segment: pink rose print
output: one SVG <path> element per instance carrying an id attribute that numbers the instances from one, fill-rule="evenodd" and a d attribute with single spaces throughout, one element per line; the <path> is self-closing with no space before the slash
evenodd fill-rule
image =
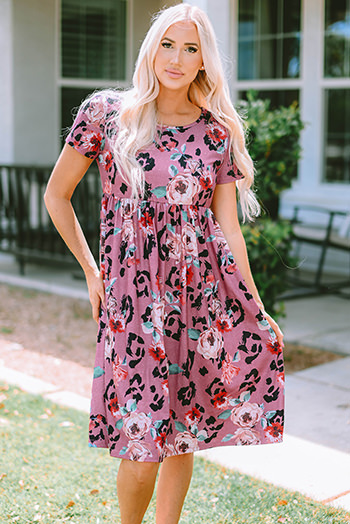
<path id="1" fill-rule="evenodd" d="M 120 211 L 121 215 L 125 220 L 130 219 L 136 210 L 137 204 L 135 200 L 131 199 L 123 199 L 119 202 L 121 202 L 120 207 Z"/>
<path id="2" fill-rule="evenodd" d="M 104 193 L 108 195 L 111 195 L 112 193 L 112 185 L 110 180 L 108 178 L 105 182 L 104 187 Z"/>
<path id="3" fill-rule="evenodd" d="M 115 339 L 113 333 L 110 328 L 108 325 L 106 333 L 105 340 L 104 352 L 105 358 L 111 358 L 112 348 L 113 350 Z"/>
<path id="4" fill-rule="evenodd" d="M 122 380 L 124 380 L 127 376 L 127 370 L 122 367 L 122 362 L 119 356 L 120 355 L 117 355 L 115 360 L 112 364 L 113 378 L 115 386 L 117 387 L 118 383 Z"/>
<path id="5" fill-rule="evenodd" d="M 86 109 L 86 113 L 91 123 L 92 122 L 97 123 L 101 121 L 105 116 L 105 115 L 108 111 L 108 104 L 106 98 L 102 97 L 101 96 L 98 100 L 92 101 L 89 103 L 89 107 Z"/>
<path id="6" fill-rule="evenodd" d="M 133 242 L 135 233 L 134 230 L 134 226 L 132 220 L 126 220 L 123 222 L 121 234 L 122 236 L 122 240 L 130 244 Z"/>
<path id="7" fill-rule="evenodd" d="M 157 303 L 154 302 L 152 306 L 152 311 L 151 315 L 152 319 L 153 327 L 159 334 L 163 333 L 164 320 L 165 314 L 165 306 L 163 302 Z"/>
<path id="8" fill-rule="evenodd" d="M 175 233 L 169 232 L 169 236 L 168 236 L 166 241 L 166 245 L 169 251 L 169 257 L 172 258 L 178 262 L 181 260 L 182 256 L 182 246 L 181 237 L 180 235 Z"/>
<path id="9" fill-rule="evenodd" d="M 203 332 L 202 332 L 198 340 L 197 351 L 206 359 L 217 358 L 218 354 L 221 350 L 223 346 L 223 339 L 221 334 L 216 327 L 212 326 Z"/>
<path id="10" fill-rule="evenodd" d="M 250 428 L 254 427 L 261 418 L 263 414 L 263 409 L 256 403 L 244 402 L 234 408 L 231 415 L 231 419 L 233 423 L 238 425 L 243 428 Z"/>
<path id="11" fill-rule="evenodd" d="M 148 446 L 145 444 L 141 442 L 133 440 L 129 440 L 127 451 L 129 452 L 130 460 L 144 462 L 147 458 L 148 457 L 152 456 L 152 454 Z"/>
<path id="12" fill-rule="evenodd" d="M 197 239 L 195 230 L 191 224 L 186 223 L 183 228 L 182 237 L 182 241 L 185 254 L 185 255 L 189 255 L 197 258 L 198 254 Z"/>
<path id="13" fill-rule="evenodd" d="M 187 167 L 185 172 L 193 174 L 194 173 L 200 170 L 201 170 L 201 165 L 199 161 L 195 159 L 191 159 L 187 161 Z"/>
<path id="14" fill-rule="evenodd" d="M 219 249 L 226 248 L 227 248 L 227 243 L 223 233 L 217 221 L 215 220 L 213 220 L 214 230 L 216 238 L 216 241 Z"/>
<path id="15" fill-rule="evenodd" d="M 210 306 L 209 307 L 210 312 L 214 315 L 219 314 L 221 314 L 222 309 L 222 305 L 219 299 L 214 298 L 212 301 Z"/>
<path id="16" fill-rule="evenodd" d="M 236 442 L 237 445 L 257 445 L 261 443 L 259 437 L 256 432 L 250 429 L 240 428 L 238 429 L 237 429 L 234 435 Z"/>
<path id="17" fill-rule="evenodd" d="M 190 453 L 199 450 L 197 439 L 190 432 L 186 431 L 182 433 L 178 433 L 175 439 L 174 447 L 177 454 Z"/>
<path id="18" fill-rule="evenodd" d="M 144 413 L 129 412 L 124 419 L 123 429 L 127 437 L 132 440 L 140 440 L 146 435 L 149 430 L 152 423 L 151 418 Z"/>
<path id="19" fill-rule="evenodd" d="M 194 202 L 194 200 L 200 189 L 199 185 L 198 180 L 189 174 L 181 174 L 179 173 L 173 178 L 168 183 L 166 192 L 169 204 L 178 204 L 189 205 Z"/>
<path id="20" fill-rule="evenodd" d="M 233 362 L 233 358 L 230 354 L 226 354 L 225 360 L 223 360 L 222 365 L 222 381 L 228 383 L 226 384 L 231 384 L 234 377 L 235 377 L 239 374 L 240 368 L 234 365 Z"/>

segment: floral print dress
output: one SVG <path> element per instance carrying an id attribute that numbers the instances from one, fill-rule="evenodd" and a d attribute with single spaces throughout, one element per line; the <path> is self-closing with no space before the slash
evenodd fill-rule
<path id="1" fill-rule="evenodd" d="M 97 161 L 103 186 L 101 213 L 100 265 L 105 285 L 106 309 L 101 309 L 92 393 L 89 440 L 92 446 L 109 448 L 111 456 L 138 461 L 159 462 L 166 457 L 223 445 L 247 445 L 280 442 L 283 434 L 284 378 L 282 350 L 273 331 L 248 290 L 210 206 L 216 184 L 230 183 L 242 177 L 235 165 L 228 148 L 229 134 L 208 110 L 203 109 L 198 120 L 187 126 L 158 127 L 156 140 L 151 146 L 139 152 L 137 159 L 144 168 L 146 183 L 146 196 L 138 202 L 131 198 L 130 190 L 118 171 L 113 158 L 112 146 L 116 131 L 115 121 L 120 101 L 116 92 L 106 91 L 94 95 L 79 111 L 67 140 L 68 144 L 87 157 Z"/>

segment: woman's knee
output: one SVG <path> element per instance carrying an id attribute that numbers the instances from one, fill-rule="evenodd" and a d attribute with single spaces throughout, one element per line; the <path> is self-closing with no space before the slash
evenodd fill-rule
<path id="1" fill-rule="evenodd" d="M 150 462 L 141 462 L 131 461 L 123 459 L 121 466 L 129 477 L 129 481 L 132 480 L 139 487 L 150 484 L 155 482 L 156 477 L 159 465 L 158 463 Z"/>

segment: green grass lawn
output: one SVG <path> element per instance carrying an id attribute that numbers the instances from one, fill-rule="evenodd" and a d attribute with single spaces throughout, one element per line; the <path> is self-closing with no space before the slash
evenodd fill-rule
<path id="1" fill-rule="evenodd" d="M 108 451 L 87 447 L 87 434 L 88 416 L 75 410 L 63 408 L 44 400 L 40 397 L 27 394 L 18 389 L 1 385 L 0 390 L 0 519 L 1 523 L 100 523 L 120 524 L 116 492 L 116 477 L 119 461 L 109 457 Z M 182 515 L 181 524 L 254 524 L 263 523 L 272 524 L 285 523 L 302 524 L 306 523 L 339 524 L 350 522 L 350 514 L 315 502 L 296 493 L 277 488 L 242 474 L 212 464 L 197 458 L 192 482 Z M 155 524 L 155 501 L 153 500 L 144 520 L 145 524 Z"/>

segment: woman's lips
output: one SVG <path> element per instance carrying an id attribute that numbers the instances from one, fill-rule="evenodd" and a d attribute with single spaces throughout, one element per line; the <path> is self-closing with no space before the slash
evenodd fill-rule
<path id="1" fill-rule="evenodd" d="M 166 72 L 171 78 L 179 78 L 183 76 L 183 74 L 182 72 L 177 70 L 167 69 Z"/>

